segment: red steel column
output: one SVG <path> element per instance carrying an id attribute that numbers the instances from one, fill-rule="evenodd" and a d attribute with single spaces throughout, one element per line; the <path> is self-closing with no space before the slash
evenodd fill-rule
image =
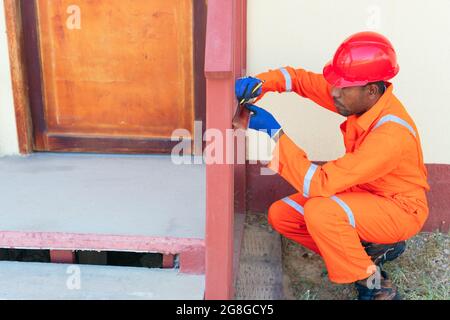
<path id="1" fill-rule="evenodd" d="M 245 3 L 241 0 L 208 0 L 208 7 L 205 70 L 207 81 L 207 129 L 219 130 L 222 134 L 224 142 L 226 141 L 226 131 L 232 129 L 232 120 L 236 107 L 236 100 L 234 96 L 234 84 L 236 77 L 241 75 L 242 65 L 242 44 L 243 40 L 240 35 L 242 31 L 242 7 Z M 206 286 L 205 299 L 230 299 L 234 297 L 233 278 L 234 202 L 234 194 L 235 164 L 208 164 L 206 171 L 207 186 L 206 197 Z M 223 144 L 224 161 L 226 157 L 226 143 Z M 240 175 L 245 174 L 242 169 L 237 171 Z"/>

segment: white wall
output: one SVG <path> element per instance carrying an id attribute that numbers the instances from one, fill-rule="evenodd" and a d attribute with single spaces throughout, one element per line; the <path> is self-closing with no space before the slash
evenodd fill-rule
<path id="1" fill-rule="evenodd" d="M 5 20 L 3 1 L 0 1 L 0 156 L 18 154 L 19 152 L 17 133 L 12 92 L 8 51 Z"/>
<path id="2" fill-rule="evenodd" d="M 450 120 L 450 105 L 448 98 L 450 87 L 450 0 L 369 0 L 248 0 L 248 74 L 253 75 L 268 69 L 289 65 L 295 67 L 300 67 L 320 73 L 325 63 L 332 59 L 333 54 L 341 42 L 351 34 L 365 30 L 374 30 L 386 35 L 393 43 L 397 51 L 401 70 L 400 74 L 393 80 L 397 97 L 402 101 L 417 124 L 421 136 L 426 163 L 450 163 L 450 141 L 448 131 Z M 271 94 L 259 103 L 274 113 L 294 140 L 307 151 L 312 160 L 330 160 L 342 155 L 344 151 L 342 140 L 338 127 L 346 119 L 333 114 L 294 94 Z M 268 157 L 263 153 L 257 154 L 256 143 L 252 140 L 250 154 L 251 159 Z"/>

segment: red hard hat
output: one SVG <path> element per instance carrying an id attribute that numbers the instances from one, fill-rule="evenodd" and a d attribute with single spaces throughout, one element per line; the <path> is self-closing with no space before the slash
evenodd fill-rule
<path id="1" fill-rule="evenodd" d="M 323 71 L 324 76 L 331 85 L 339 88 L 355 86 L 363 86 L 371 82 L 386 81 L 395 77 L 399 71 L 399 66 L 397 63 L 396 53 L 390 41 L 382 35 L 374 32 L 361 32 L 348 37 L 338 49 L 332 61 L 327 64 Z"/>

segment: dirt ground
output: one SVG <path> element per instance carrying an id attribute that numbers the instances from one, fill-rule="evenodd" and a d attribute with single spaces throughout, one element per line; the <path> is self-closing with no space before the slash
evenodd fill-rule
<path id="1" fill-rule="evenodd" d="M 437 233 L 422 233 L 407 241 L 407 249 L 401 257 L 394 261 L 386 264 L 384 268 L 388 273 L 405 300 L 450 300 L 450 234 Z M 324 262 L 320 256 L 288 239 L 282 237 L 284 284 L 285 298 L 292 300 L 354 300 L 358 294 L 352 285 L 338 285 L 331 283 L 328 279 Z M 248 214 L 247 223 L 256 224 L 270 228 L 267 222 L 266 215 L 260 214 Z"/>
<path id="2" fill-rule="evenodd" d="M 450 275 L 449 268 L 450 246 L 450 236 L 439 233 L 421 233 L 407 242 L 407 249 L 401 257 L 394 261 L 386 264 L 384 269 L 387 271 L 394 283 L 398 288 L 404 300 L 450 300 Z M 285 276 L 285 293 L 287 299 L 310 300 L 351 300 L 356 298 L 357 293 L 352 285 L 335 285 L 328 280 L 326 268 L 320 256 L 304 248 L 290 240 L 282 238 L 283 254 L 283 265 Z"/>
<path id="3" fill-rule="evenodd" d="M 283 267 L 285 278 L 284 286 L 286 298 L 290 300 L 346 300 L 354 298 L 356 293 L 352 285 L 334 285 L 328 280 L 327 273 L 324 262 L 320 256 L 288 239 L 282 237 L 283 259 Z"/>

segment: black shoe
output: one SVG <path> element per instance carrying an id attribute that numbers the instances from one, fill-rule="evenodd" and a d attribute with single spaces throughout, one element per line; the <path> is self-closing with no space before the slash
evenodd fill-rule
<path id="1" fill-rule="evenodd" d="M 402 300 L 402 299 L 396 288 L 392 282 L 392 281 L 388 279 L 388 275 L 385 271 L 381 271 L 380 276 L 381 276 L 380 283 L 379 287 L 371 289 L 368 287 L 367 280 L 368 279 L 355 282 L 355 286 L 358 292 L 358 300 Z"/>
<path id="2" fill-rule="evenodd" d="M 375 265 L 382 267 L 383 264 L 388 261 L 392 261 L 399 257 L 406 249 L 406 241 L 396 243 L 392 244 L 378 244 L 366 242 L 362 242 L 366 252 L 371 258 Z"/>

